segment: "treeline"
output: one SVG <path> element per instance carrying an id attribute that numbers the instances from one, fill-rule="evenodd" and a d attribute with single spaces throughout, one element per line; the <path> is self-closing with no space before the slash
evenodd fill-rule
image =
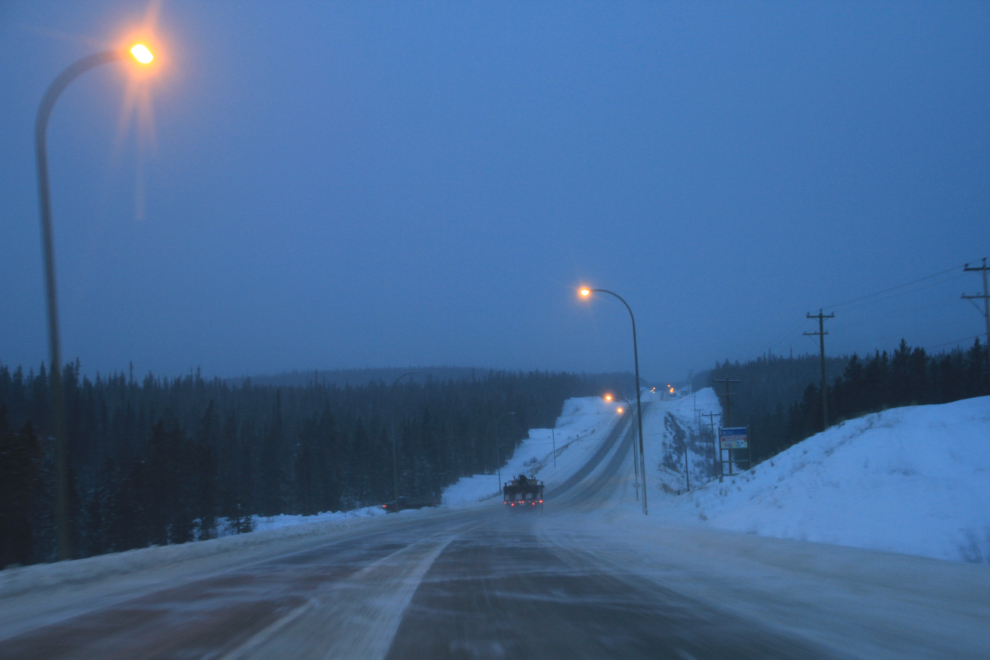
<path id="1" fill-rule="evenodd" d="M 462 476 L 496 470 L 496 419 L 503 461 L 531 429 L 552 426 L 566 398 L 597 394 L 618 384 L 615 376 L 579 376 L 574 374 L 490 372 L 469 380 L 385 383 L 340 387 L 314 381 L 303 387 L 275 387 L 204 379 L 199 372 L 174 379 L 117 374 L 92 380 L 81 375 L 79 363 L 65 366 L 62 377 L 67 419 L 72 549 L 75 557 L 214 537 L 222 517 L 233 532 L 250 531 L 251 515 L 302 514 L 351 509 L 393 499 L 393 440 L 401 496 L 436 494 Z M 50 379 L 43 365 L 36 374 L 0 365 L 0 567 L 53 560 L 55 553 L 56 473 L 50 409 Z"/>
<path id="2" fill-rule="evenodd" d="M 858 356 L 827 358 L 826 366 L 829 425 L 865 414 L 899 406 L 944 403 L 988 394 L 986 348 L 977 339 L 972 348 L 930 355 L 922 348 L 911 348 L 903 339 L 898 348 L 891 353 L 878 351 L 863 358 Z M 728 378 L 742 381 L 732 385 L 731 426 L 747 426 L 754 461 L 763 460 L 822 430 L 823 424 L 820 360 L 819 356 L 781 357 L 768 354 L 750 362 L 718 364 L 695 385 L 714 386 L 717 393 L 724 393 L 724 386 L 713 381 Z"/>

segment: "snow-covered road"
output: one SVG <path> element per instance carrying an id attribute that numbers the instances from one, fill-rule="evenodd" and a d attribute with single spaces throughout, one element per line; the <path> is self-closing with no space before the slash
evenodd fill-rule
<path id="1" fill-rule="evenodd" d="M 990 658 L 990 569 L 985 566 L 740 533 L 677 523 L 644 524 L 632 486 L 632 427 L 626 419 L 598 426 L 595 443 L 580 449 L 581 463 L 549 483 L 546 510 L 513 511 L 492 500 L 475 505 L 368 518 L 315 534 L 273 538 L 269 542 L 78 583 L 59 582 L 0 597 L 0 658 L 540 658 Z"/>

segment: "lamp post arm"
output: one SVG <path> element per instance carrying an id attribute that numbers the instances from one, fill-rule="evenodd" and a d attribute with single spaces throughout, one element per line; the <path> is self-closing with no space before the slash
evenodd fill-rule
<path id="1" fill-rule="evenodd" d="M 105 51 L 81 59 L 63 71 L 48 88 L 42 100 L 37 113 L 35 128 L 35 139 L 39 193 L 47 300 L 47 312 L 49 325 L 50 369 L 54 377 L 53 386 L 60 381 L 60 351 L 55 272 L 53 250 L 53 238 L 47 156 L 47 129 L 50 116 L 58 97 L 73 80 L 90 69 L 122 59 L 126 54 L 122 51 Z M 54 396 L 61 399 L 60 392 Z"/>
<path id="2" fill-rule="evenodd" d="M 56 441 L 58 484 L 58 544 L 57 559 L 64 560 L 71 558 L 71 548 L 68 530 L 68 497 L 66 445 L 64 410 L 61 376 L 61 363 L 50 195 L 47 158 L 47 128 L 50 115 L 59 96 L 74 79 L 92 68 L 122 59 L 125 55 L 125 51 L 106 51 L 83 58 L 63 71 L 48 88 L 40 104 L 36 118 L 35 139 L 40 207 L 49 336 L 51 401 L 52 405 L 53 431 Z"/>
<path id="3" fill-rule="evenodd" d="M 112 50 L 98 53 L 85 57 L 66 68 L 51 84 L 46 91 L 38 110 L 36 121 L 36 138 L 39 137 L 43 140 L 49 117 L 57 99 L 64 89 L 76 78 L 87 71 L 98 66 L 126 58 L 126 51 L 120 50 Z"/>

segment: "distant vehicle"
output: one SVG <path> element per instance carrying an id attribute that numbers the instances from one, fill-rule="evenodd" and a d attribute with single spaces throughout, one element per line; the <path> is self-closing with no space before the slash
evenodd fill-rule
<path id="1" fill-rule="evenodd" d="M 417 509 L 437 506 L 441 504 L 441 498 L 438 496 L 432 496 L 412 497 L 401 496 L 395 501 L 386 503 L 381 506 L 388 513 L 396 512 L 408 509 Z"/>
<path id="2" fill-rule="evenodd" d="M 524 509 L 529 509 L 538 505 L 543 509 L 544 487 L 543 482 L 524 475 L 520 475 L 503 485 L 503 503 L 513 508 Z"/>

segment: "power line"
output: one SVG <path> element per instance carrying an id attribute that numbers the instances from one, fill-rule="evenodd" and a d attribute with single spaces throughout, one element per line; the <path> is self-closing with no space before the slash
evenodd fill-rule
<path id="1" fill-rule="evenodd" d="M 769 345 L 771 349 L 775 348 L 781 343 L 787 339 L 789 334 L 796 330 L 800 324 L 801 324 L 806 320 L 804 317 L 800 317 L 790 326 L 772 339 Z"/>
<path id="2" fill-rule="evenodd" d="M 960 264 L 939 272 L 908 282 L 873 293 L 861 296 L 825 307 L 823 309 L 834 309 L 844 305 L 874 297 L 886 293 L 900 289 L 904 287 L 919 283 L 947 273 L 953 272 L 958 270 L 962 264 Z"/>
<path id="3" fill-rule="evenodd" d="M 959 273 L 959 265 L 872 293 L 850 299 L 822 308 L 833 311 L 848 311 L 875 304 L 903 296 L 919 292 L 937 285 L 946 284 L 965 277 L 965 272 Z M 793 347 L 794 340 L 800 337 L 796 333 L 800 324 L 806 321 L 806 317 L 801 317 L 781 332 L 775 335 L 767 344 L 770 354 L 790 339 Z M 895 317 L 909 314 L 915 311 L 920 311 L 948 306 L 948 303 L 936 303 L 894 312 Z M 899 290 L 928 281 L 953 272 L 958 274 L 953 277 L 930 283 L 905 291 Z M 878 300 L 870 300 L 890 293 L 894 293 Z M 891 314 L 884 314 L 889 319 Z M 852 303 L 861 303 L 856 306 Z"/>
<path id="4" fill-rule="evenodd" d="M 983 336 L 983 333 L 978 334 L 967 337 L 944 343 L 926 347 L 923 349 L 927 351 L 935 348 L 939 348 L 945 346 L 958 344 L 962 342 L 977 338 Z"/>
<path id="5" fill-rule="evenodd" d="M 873 294 L 869 296 L 862 296 L 827 308 L 832 310 L 847 312 L 915 293 L 938 285 L 947 284 L 965 277 L 965 273 L 960 273 L 951 278 L 942 280 L 911 289 L 907 291 L 902 291 L 884 297 L 878 300 L 867 300 L 869 298 L 901 288 L 945 274 L 945 271 Z M 775 336 L 769 346 L 772 351 L 789 340 L 797 339 L 799 335 L 795 332 L 797 328 L 807 318 L 801 317 L 782 332 Z M 936 303 L 910 307 L 883 314 L 883 318 L 896 318 L 916 312 L 945 307 L 952 305 L 951 301 Z M 851 305 L 851 303 L 866 300 L 858 305 Z M 850 305 L 842 309 L 842 305 Z"/>
<path id="6" fill-rule="evenodd" d="M 949 299 L 938 302 L 896 310 L 882 314 L 885 319 L 890 319 L 897 318 L 935 309 L 939 309 L 958 305 L 958 299 Z"/>
<path id="7" fill-rule="evenodd" d="M 883 302 L 924 290 L 940 284 L 944 284 L 952 282 L 962 278 L 965 274 L 959 274 L 951 278 L 936 282 L 932 282 L 928 284 L 905 291 L 901 291 L 885 297 L 875 300 L 869 300 L 847 307 L 838 305 L 828 308 L 839 311 L 846 311 Z M 873 295 L 880 295 L 879 293 Z"/>

